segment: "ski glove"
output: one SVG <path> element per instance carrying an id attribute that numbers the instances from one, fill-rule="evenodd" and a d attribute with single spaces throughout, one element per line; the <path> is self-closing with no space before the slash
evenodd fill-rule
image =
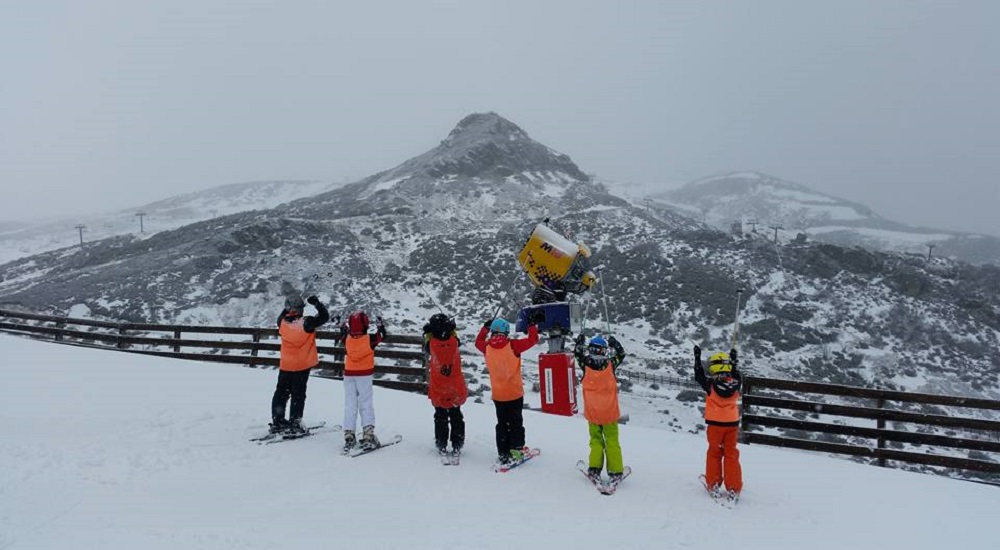
<path id="1" fill-rule="evenodd" d="M 737 354 L 737 350 L 734 348 L 732 348 L 729 353 L 730 357 L 730 361 L 734 368 L 736 367 L 738 361 Z"/>
<path id="2" fill-rule="evenodd" d="M 315 306 L 316 305 L 320 302 L 317 296 L 313 295 L 314 296 L 310 296 L 307 300 L 308 303 Z"/>

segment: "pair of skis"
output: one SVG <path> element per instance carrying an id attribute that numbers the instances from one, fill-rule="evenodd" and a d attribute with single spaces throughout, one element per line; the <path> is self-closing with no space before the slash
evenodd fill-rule
<path id="1" fill-rule="evenodd" d="M 735 508 L 739 501 L 739 493 L 732 491 L 726 491 L 722 486 L 709 487 L 704 475 L 700 475 L 699 479 L 703 487 L 709 495 L 712 500 L 721 506 L 730 509 Z"/>
<path id="2" fill-rule="evenodd" d="M 526 446 L 520 449 L 522 453 L 521 458 L 510 462 L 498 462 L 494 464 L 494 472 L 501 473 L 506 473 L 520 466 L 541 454 L 541 450 L 537 448 L 531 448 Z"/>
<path id="3" fill-rule="evenodd" d="M 327 428 L 325 422 L 320 422 L 316 424 L 304 427 L 302 431 L 285 431 L 266 434 L 251 438 L 250 441 L 263 445 L 269 445 L 282 442 L 306 438 L 321 432 L 338 432 L 342 431 L 342 426 L 338 424 Z M 360 446 L 356 446 L 349 449 L 345 449 L 342 453 L 343 455 L 353 457 L 361 456 L 382 448 L 396 444 L 402 441 L 402 436 L 397 434 L 387 441 L 381 442 L 378 446 L 367 448 Z"/>
<path id="4" fill-rule="evenodd" d="M 302 431 L 285 431 L 265 434 L 261 436 L 253 437 L 249 441 L 257 443 L 261 445 L 267 445 L 304 438 L 314 435 L 321 432 L 339 432 L 343 428 L 339 425 L 335 425 L 330 427 L 326 427 L 326 421 L 304 427 Z"/>
<path id="5" fill-rule="evenodd" d="M 380 441 L 379 445 L 372 447 L 368 447 L 358 444 L 348 448 L 344 448 L 341 453 L 344 456 L 353 457 L 351 458 L 362 456 L 386 447 L 400 443 L 404 439 L 400 434 L 396 434 L 386 441 Z"/>
<path id="6" fill-rule="evenodd" d="M 441 460 L 442 465 L 447 466 L 456 466 L 460 465 L 461 450 L 450 450 L 450 451 L 441 449 L 443 450 L 439 450 L 439 456 Z"/>
<path id="7" fill-rule="evenodd" d="M 625 466 L 621 476 L 614 479 L 605 480 L 599 475 L 594 475 L 590 473 L 586 462 L 581 460 L 576 463 L 577 469 L 581 472 L 602 495 L 610 496 L 616 492 L 618 487 L 631 473 L 631 467 Z"/>

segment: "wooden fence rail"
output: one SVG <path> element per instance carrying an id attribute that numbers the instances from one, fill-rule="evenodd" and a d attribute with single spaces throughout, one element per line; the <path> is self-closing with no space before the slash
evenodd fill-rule
<path id="1" fill-rule="evenodd" d="M 122 323 L 62 317 L 0 309 L 0 331 L 54 340 L 59 343 L 116 350 L 149 355 L 251 366 L 278 367 L 280 345 L 277 328 L 226 327 L 222 326 L 164 325 L 141 323 Z M 426 371 L 423 365 L 422 336 L 390 334 L 375 351 L 377 375 L 395 375 L 398 379 L 374 379 L 376 385 L 426 394 Z M 319 353 L 334 360 L 322 360 L 313 371 L 314 376 L 342 379 L 344 349 L 339 340 L 339 331 L 321 331 L 316 331 Z M 213 340 L 184 338 L 184 333 L 234 336 L 241 340 Z M 92 330 L 79 330 L 87 326 Z M 327 341 L 334 345 L 322 345 Z M 273 356 L 261 356 L 266 352 Z"/>
<path id="2" fill-rule="evenodd" d="M 960 437 L 953 434 L 956 429 L 965 433 L 1000 434 L 1000 421 L 962 416 L 953 409 L 1000 410 L 1000 402 L 986 399 L 894 391 L 807 382 L 746 377 L 744 381 L 742 426 L 744 442 L 873 458 L 883 467 L 889 460 L 996 474 L 1000 472 L 998 457 L 1000 442 L 981 437 Z M 874 440 L 874 444 L 847 443 L 759 433 L 764 428 L 798 431 L 813 436 L 827 434 Z M 819 415 L 835 417 L 872 420 L 874 427 L 815 421 Z M 993 456 L 971 458 L 931 453 L 950 449 L 963 449 Z M 887 448 L 887 441 L 920 446 L 920 452 Z M 803 394 L 829 396 L 851 400 L 855 403 L 830 403 Z M 945 413 L 903 410 L 899 407 L 945 409 Z M 946 434 L 929 433 L 934 427 L 947 429 Z M 874 406 L 861 406 L 856 403 L 860 400 L 870 400 Z M 897 408 L 889 408 L 889 402 L 898 403 Z M 887 422 L 892 422 L 894 429 L 887 429 Z"/>

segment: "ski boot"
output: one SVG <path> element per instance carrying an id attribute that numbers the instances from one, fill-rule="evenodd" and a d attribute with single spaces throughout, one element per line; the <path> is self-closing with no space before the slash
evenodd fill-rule
<path id="1" fill-rule="evenodd" d="M 372 450 L 380 446 L 379 442 L 375 434 L 373 425 L 368 425 L 363 428 L 363 433 L 360 442 L 361 448 L 367 451 Z"/>
<path id="2" fill-rule="evenodd" d="M 345 430 L 344 433 L 345 444 L 344 442 L 343 452 L 346 454 L 357 445 L 357 441 L 353 430 Z"/>
<path id="3" fill-rule="evenodd" d="M 510 452 L 509 463 L 516 463 L 520 462 L 524 460 L 525 454 L 521 449 L 511 449 Z"/>
<path id="4" fill-rule="evenodd" d="M 595 482 L 601 482 L 601 475 L 602 469 L 597 467 L 589 467 L 586 474 L 588 478 Z"/>
<path id="5" fill-rule="evenodd" d="M 287 427 L 286 431 L 289 435 L 296 436 L 300 436 L 305 434 L 306 430 L 299 418 L 294 418 L 289 421 Z"/>
<path id="6" fill-rule="evenodd" d="M 269 425 L 269 433 L 277 435 L 285 433 L 288 429 L 290 425 L 288 421 L 283 418 L 273 418 L 271 423 Z"/>

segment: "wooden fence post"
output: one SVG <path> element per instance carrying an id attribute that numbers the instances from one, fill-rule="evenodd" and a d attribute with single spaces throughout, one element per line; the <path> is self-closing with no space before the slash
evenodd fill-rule
<path id="1" fill-rule="evenodd" d="M 181 331 L 179 330 L 175 330 L 174 333 L 174 339 L 180 340 L 181 338 Z M 178 344 L 174 346 L 174 352 L 176 353 L 180 353 L 180 345 Z"/>
<path id="2" fill-rule="evenodd" d="M 885 418 L 877 418 L 877 428 L 880 430 L 884 430 L 886 426 Z M 885 448 L 885 438 L 881 436 L 877 438 L 877 448 L 880 450 Z M 876 401 L 876 407 L 881 411 L 885 405 L 885 398 L 878 398 Z M 886 461 L 884 457 L 878 457 L 878 464 L 881 468 L 886 466 Z"/>
<path id="3" fill-rule="evenodd" d="M 126 347 L 125 343 L 120 338 L 126 335 L 126 330 L 124 325 L 118 325 L 118 334 L 119 338 L 116 344 L 116 349 L 125 349 Z"/>
<path id="4" fill-rule="evenodd" d="M 254 347 L 251 349 L 250 356 L 249 366 L 255 369 L 256 365 L 256 358 L 258 355 L 258 346 L 256 345 L 260 343 L 260 331 L 254 331 L 252 337 L 252 342 L 254 343 Z"/>
<path id="5" fill-rule="evenodd" d="M 741 444 L 749 444 L 748 438 L 744 435 L 748 432 L 748 423 L 745 416 L 750 412 L 750 405 L 746 404 L 745 399 L 741 399 L 740 408 L 741 428 L 740 426 L 739 439 Z M 746 380 L 741 392 L 741 397 L 744 398 L 750 394 L 752 385 L 750 381 Z"/>

